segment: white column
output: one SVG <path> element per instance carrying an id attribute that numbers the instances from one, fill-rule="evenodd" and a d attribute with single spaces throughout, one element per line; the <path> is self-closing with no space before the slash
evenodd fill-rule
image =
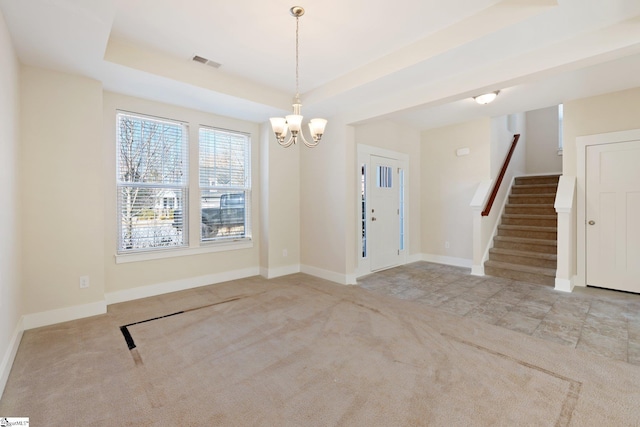
<path id="1" fill-rule="evenodd" d="M 557 242 L 557 269 L 555 283 L 555 289 L 560 291 L 571 292 L 574 286 L 572 278 L 574 274 L 572 270 L 573 248 L 572 244 L 575 225 L 575 196 L 576 176 L 560 176 L 560 178 L 554 206 L 558 215 Z"/>

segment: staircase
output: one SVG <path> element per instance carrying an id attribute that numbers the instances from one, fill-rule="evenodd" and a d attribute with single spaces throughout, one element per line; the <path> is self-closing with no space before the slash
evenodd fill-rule
<path id="1" fill-rule="evenodd" d="M 484 266 L 485 274 L 493 276 L 502 277 L 539 284 L 553 286 L 555 282 L 557 263 L 557 215 L 554 208 L 554 203 L 559 179 L 559 175 L 517 177 L 513 186 L 494 241 L 494 245 L 489 252 L 489 257 Z"/>

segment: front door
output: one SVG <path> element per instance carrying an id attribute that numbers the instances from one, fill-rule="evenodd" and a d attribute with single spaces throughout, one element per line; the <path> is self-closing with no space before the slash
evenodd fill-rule
<path id="1" fill-rule="evenodd" d="M 586 284 L 594 286 L 640 293 L 640 140 L 619 143 L 587 146 L 586 160 Z"/>
<path id="2" fill-rule="evenodd" d="M 375 271 L 395 266 L 400 264 L 400 256 L 399 177 L 398 162 L 393 159 L 372 155 L 370 164 L 372 168 L 368 207 L 369 225 L 369 237 L 371 260 L 371 270 Z"/>

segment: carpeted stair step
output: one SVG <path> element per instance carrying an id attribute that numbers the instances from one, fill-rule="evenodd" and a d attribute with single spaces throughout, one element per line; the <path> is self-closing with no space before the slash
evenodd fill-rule
<path id="1" fill-rule="evenodd" d="M 520 214 L 505 214 L 502 216 L 502 220 L 501 224 L 506 225 L 526 225 L 530 226 L 551 227 L 557 228 L 557 215 L 542 215 Z"/>
<path id="2" fill-rule="evenodd" d="M 509 196 L 508 203 L 511 204 L 549 204 L 552 208 L 556 197 L 555 193 L 545 193 L 543 194 L 512 194 Z"/>
<path id="3" fill-rule="evenodd" d="M 497 248 L 491 248 L 489 251 L 489 260 L 499 262 L 524 265 L 554 269 L 557 267 L 557 255 L 535 252 L 522 251 Z"/>
<path id="4" fill-rule="evenodd" d="M 505 214 L 522 214 L 545 215 L 556 215 L 555 209 L 552 204 L 510 204 L 505 205 Z"/>
<path id="5" fill-rule="evenodd" d="M 540 253 L 553 254 L 557 254 L 557 240 L 552 240 L 536 239 L 505 236 L 494 236 L 494 248 L 498 248 Z"/>
<path id="6" fill-rule="evenodd" d="M 489 251 L 489 260 L 484 263 L 485 274 L 533 283 L 554 286 L 557 263 L 557 214 L 554 207 L 559 175 L 517 177 L 512 188 L 493 242 L 493 247 Z"/>
<path id="7" fill-rule="evenodd" d="M 554 184 L 544 184 L 522 185 L 515 185 L 512 187 L 511 194 L 545 194 L 556 193 L 558 184 L 556 183 Z"/>
<path id="8" fill-rule="evenodd" d="M 556 269 L 530 266 L 493 261 L 486 261 L 484 270 L 486 274 L 493 276 L 509 278 L 515 280 L 544 285 L 553 286 L 555 282 Z"/>
<path id="9" fill-rule="evenodd" d="M 536 239 L 557 240 L 557 228 L 551 227 L 530 226 L 522 225 L 498 225 L 498 236 L 504 236 L 519 237 Z"/>
<path id="10" fill-rule="evenodd" d="M 547 184 L 557 184 L 559 180 L 560 175 L 548 175 L 544 176 L 533 176 L 515 177 L 515 185 L 524 185 Z"/>

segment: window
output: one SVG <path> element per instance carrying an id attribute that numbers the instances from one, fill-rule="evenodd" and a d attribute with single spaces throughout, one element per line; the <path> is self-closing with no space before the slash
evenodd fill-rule
<path id="1" fill-rule="evenodd" d="M 559 125 L 558 127 L 559 131 L 558 140 L 559 141 L 557 154 L 559 155 L 563 155 L 563 120 L 564 122 L 563 104 L 559 104 L 558 107 L 558 121 Z"/>
<path id="2" fill-rule="evenodd" d="M 143 250 L 164 249 L 174 247 L 182 247 L 188 244 L 183 218 L 187 218 L 188 170 L 188 156 L 187 127 L 184 123 L 119 112 L 117 116 L 117 183 L 119 228 L 118 253 L 125 253 Z"/>
<path id="3" fill-rule="evenodd" d="M 249 219 L 251 194 L 250 167 L 250 139 L 248 135 L 236 132 L 204 127 L 200 127 L 199 132 L 199 176 L 201 217 L 200 230 L 201 242 L 221 241 L 251 238 L 250 223 Z"/>
<path id="4" fill-rule="evenodd" d="M 399 239 L 400 237 L 399 247 L 400 251 L 405 249 L 405 173 L 403 169 L 399 169 L 399 207 L 398 211 L 399 219 Z"/>
<path id="5" fill-rule="evenodd" d="M 360 182 L 361 196 L 361 225 L 362 249 L 361 253 L 363 259 L 367 257 L 367 208 L 366 197 L 367 193 L 366 182 L 367 177 L 366 174 L 366 170 L 367 164 L 365 163 L 361 165 L 361 178 Z"/>
<path id="6" fill-rule="evenodd" d="M 377 171 L 377 188 L 392 188 L 392 168 L 387 166 L 378 166 Z"/>

